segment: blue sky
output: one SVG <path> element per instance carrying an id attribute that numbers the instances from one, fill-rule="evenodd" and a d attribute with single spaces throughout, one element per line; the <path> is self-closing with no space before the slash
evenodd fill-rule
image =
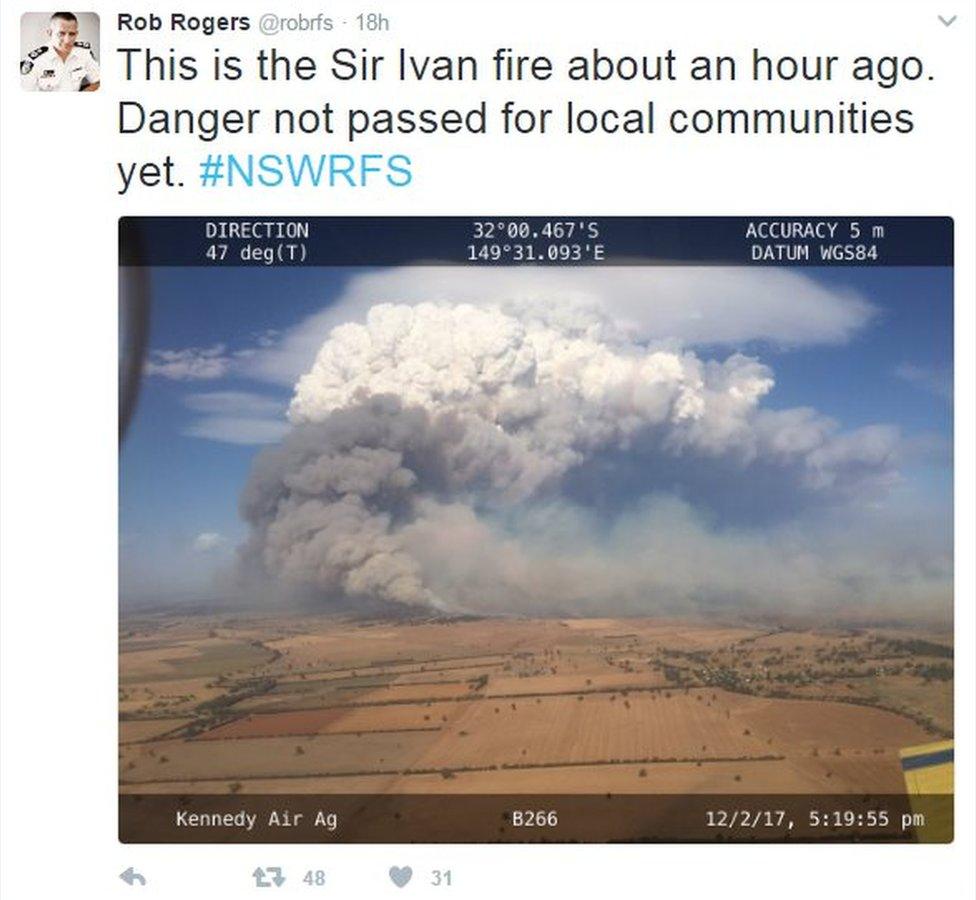
<path id="1" fill-rule="evenodd" d="M 143 383 L 138 407 L 120 456 L 120 517 L 123 597 L 207 595 L 214 573 L 231 566 L 234 547 L 247 533 L 237 514 L 238 497 L 259 444 L 245 442 L 250 427 L 240 419 L 254 411 L 255 427 L 276 429 L 293 391 L 290 383 L 250 364 L 256 356 L 280 346 L 290 331 L 343 296 L 348 284 L 366 273 L 362 269 L 160 268 L 152 270 L 151 364 Z M 903 495 L 951 513 L 951 480 L 952 272 L 948 269 L 924 268 L 804 269 L 801 276 L 822 290 L 845 297 L 854 294 L 875 308 L 870 320 L 838 341 L 771 342 L 762 338 L 694 344 L 699 357 L 723 359 L 736 350 L 756 356 L 775 372 L 776 386 L 762 405 L 776 410 L 808 405 L 837 420 L 845 430 L 878 422 L 897 426 L 915 450 L 901 467 Z M 181 367 L 202 350 L 204 363 L 215 368 L 190 374 Z M 232 439 L 218 439 L 222 427 Z M 722 292 L 719 276 L 713 290 Z M 763 270 L 751 270 L 761 280 Z"/>

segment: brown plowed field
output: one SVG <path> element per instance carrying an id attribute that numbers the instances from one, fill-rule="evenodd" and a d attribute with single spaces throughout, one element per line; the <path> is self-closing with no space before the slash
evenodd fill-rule
<path id="1" fill-rule="evenodd" d="M 951 734 L 951 638 L 926 634 L 927 645 L 902 632 L 793 630 L 648 619 L 560 620 L 485 620 L 361 623 L 323 617 L 215 620 L 137 623 L 121 640 L 120 709 L 131 717 L 119 724 L 121 791 L 434 792 L 830 793 L 904 790 L 897 751 Z M 186 737 L 165 736 L 186 725 Z"/>
<path id="2" fill-rule="evenodd" d="M 120 721 L 119 726 L 119 740 L 120 744 L 134 743 L 153 739 L 178 729 L 190 723 L 193 719 L 181 718 L 171 719 L 154 719 L 138 721 Z"/>
<path id="3" fill-rule="evenodd" d="M 909 745 L 926 741 L 924 732 L 912 721 L 885 711 L 851 704 L 801 700 L 778 700 L 762 698 L 748 698 L 754 702 L 736 709 L 735 718 L 757 733 L 772 738 L 775 744 L 797 749 L 816 748 L 833 751 L 834 747 L 868 749 Z"/>
<path id="4" fill-rule="evenodd" d="M 435 707 L 414 704 L 401 706 L 394 705 L 377 708 L 327 709 L 250 715 L 218 727 L 199 736 L 198 740 L 217 740 L 314 734 L 392 731 L 439 727 L 454 714 L 455 704 L 439 704 Z"/>

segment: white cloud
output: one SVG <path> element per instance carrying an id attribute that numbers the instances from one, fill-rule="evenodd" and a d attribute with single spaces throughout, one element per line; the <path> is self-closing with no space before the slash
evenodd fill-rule
<path id="1" fill-rule="evenodd" d="M 282 400 L 264 395 L 242 391 L 217 391 L 187 395 L 183 400 L 187 408 L 200 415 L 182 430 L 184 435 L 221 442 L 248 445 L 256 445 L 274 443 L 283 437 L 288 428 L 285 416 L 286 403 Z"/>
<path id="2" fill-rule="evenodd" d="M 412 305 L 422 302 L 466 303 L 478 306 L 512 306 L 523 311 L 537 304 L 560 309 L 566 325 L 574 317 L 595 312 L 606 319 L 624 339 L 643 343 L 706 344 L 739 345 L 758 340 L 784 347 L 845 342 L 871 321 L 877 310 L 865 299 L 850 289 L 824 287 L 798 270 L 769 268 L 638 265 L 597 267 L 559 268 L 508 267 L 475 269 L 450 266 L 416 266 L 355 275 L 336 302 L 282 334 L 276 345 L 254 352 L 242 367 L 249 375 L 289 386 L 310 366 L 325 336 L 336 326 L 349 322 L 363 322 L 370 307 L 383 302 Z"/>
<path id="3" fill-rule="evenodd" d="M 246 415 L 250 417 L 283 417 L 285 404 L 277 398 L 245 391 L 214 391 L 186 395 L 184 405 L 195 412 L 217 415 Z"/>
<path id="4" fill-rule="evenodd" d="M 229 352 L 222 343 L 210 347 L 152 351 L 146 373 L 178 380 L 219 378 L 229 374 L 291 387 L 310 367 L 325 338 L 338 325 L 365 321 L 369 308 L 384 302 L 408 305 L 430 302 L 509 308 L 524 318 L 537 305 L 546 309 L 547 320 L 571 329 L 575 320 L 585 327 L 596 313 L 624 341 L 665 346 L 723 345 L 736 346 L 759 341 L 782 347 L 844 343 L 871 322 L 877 310 L 854 290 L 824 287 L 799 271 L 774 268 L 645 265 L 566 268 L 507 267 L 475 269 L 452 266 L 420 265 L 354 275 L 336 301 L 284 331 L 268 330 L 254 334 L 252 345 Z"/>
<path id="5" fill-rule="evenodd" d="M 202 532 L 196 536 L 193 542 L 193 551 L 200 553 L 211 553 L 229 546 L 229 540 L 217 532 Z"/>
<path id="6" fill-rule="evenodd" d="M 947 367 L 926 366 L 907 363 L 902 363 L 894 369 L 893 374 L 898 378 L 920 389 L 942 398 L 951 400 L 953 395 L 952 370 Z"/>
<path id="7" fill-rule="evenodd" d="M 210 380 L 224 377 L 230 369 L 231 357 L 227 355 L 225 344 L 216 344 L 210 347 L 193 347 L 176 350 L 152 350 L 144 368 L 146 376 L 155 376 L 177 381 Z"/>

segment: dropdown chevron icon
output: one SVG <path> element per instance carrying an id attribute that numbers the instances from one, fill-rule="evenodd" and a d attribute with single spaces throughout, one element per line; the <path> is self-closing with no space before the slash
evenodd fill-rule
<path id="1" fill-rule="evenodd" d="M 950 17 L 945 17 L 941 15 L 937 15 L 939 20 L 945 27 L 950 27 L 955 21 L 959 17 L 955 14 Z"/>

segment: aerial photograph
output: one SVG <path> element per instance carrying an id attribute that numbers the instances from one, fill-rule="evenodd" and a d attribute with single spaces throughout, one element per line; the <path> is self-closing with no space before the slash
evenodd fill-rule
<path id="1" fill-rule="evenodd" d="M 940 267 L 810 268 L 635 264 L 610 267 L 151 267 L 140 273 L 152 302 L 137 400 L 120 447 L 119 796 L 403 795 L 704 796 L 907 795 L 915 761 L 939 759 L 953 738 L 952 269 Z M 640 836 L 628 823 L 606 826 L 606 839 Z"/>

